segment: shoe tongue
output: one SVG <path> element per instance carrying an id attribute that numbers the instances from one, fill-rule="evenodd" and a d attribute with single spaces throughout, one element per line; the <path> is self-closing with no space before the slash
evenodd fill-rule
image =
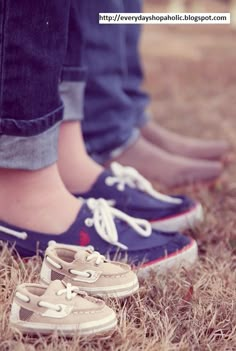
<path id="1" fill-rule="evenodd" d="M 85 249 L 81 248 L 83 249 L 78 249 L 78 250 L 75 254 L 74 258 L 76 259 L 74 260 L 84 260 L 91 252 L 87 249 L 83 248 Z"/>
<path id="2" fill-rule="evenodd" d="M 113 264 L 112 262 L 106 261 L 105 262 L 102 260 L 97 269 L 100 270 L 105 274 L 111 274 L 111 272 L 114 274 L 119 274 L 123 272 L 124 272 L 124 270 L 121 266 Z M 88 255 L 92 253 L 93 252 L 88 249 L 78 249 L 78 251 L 75 255 L 75 260 L 79 260 L 84 262 L 84 267 L 90 268 L 92 263 L 93 264 L 96 260 L 96 257 L 95 259 L 89 262 L 86 262 L 85 260 Z"/>
<path id="3" fill-rule="evenodd" d="M 50 284 L 47 288 L 46 293 L 45 291 L 44 295 L 54 295 L 58 290 L 65 289 L 65 284 L 61 282 L 63 281 L 57 280 L 55 280 L 50 283 Z"/>

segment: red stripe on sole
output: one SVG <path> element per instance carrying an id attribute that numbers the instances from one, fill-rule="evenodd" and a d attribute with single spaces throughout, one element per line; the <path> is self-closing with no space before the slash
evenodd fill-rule
<path id="1" fill-rule="evenodd" d="M 186 251 L 190 248 L 192 247 L 195 242 L 195 240 L 191 239 L 191 242 L 185 247 L 183 249 L 170 254 L 171 255 L 166 255 L 166 256 L 162 258 L 157 258 L 159 259 L 155 260 L 145 263 L 138 268 L 144 268 L 165 260 L 166 259 L 177 256 L 182 253 Z"/>
<path id="2" fill-rule="evenodd" d="M 156 222 L 160 222 L 165 221 L 171 219 L 177 218 L 190 213 L 194 211 L 199 205 L 197 202 L 194 207 L 189 210 L 187 210 L 184 212 L 180 213 L 176 215 L 172 215 L 161 219 L 157 219 L 149 220 L 150 223 Z"/>

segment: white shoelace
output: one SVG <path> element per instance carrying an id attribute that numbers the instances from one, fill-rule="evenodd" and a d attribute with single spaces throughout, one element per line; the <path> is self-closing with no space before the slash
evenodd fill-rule
<path id="1" fill-rule="evenodd" d="M 138 235 L 145 237 L 149 237 L 152 232 L 151 224 L 147 221 L 143 219 L 135 218 L 128 215 L 109 205 L 107 201 L 103 199 L 95 199 L 91 198 L 86 201 L 87 205 L 93 214 L 93 218 L 85 218 L 85 224 L 89 227 L 94 226 L 98 235 L 105 241 L 127 251 L 128 247 L 118 241 L 118 234 L 115 223 L 114 219 L 118 219 L 122 221 L 127 223 Z M 27 233 L 10 230 L 8 228 L 0 227 L 0 231 L 6 232 L 8 234 L 24 240 L 27 238 Z M 95 252 L 93 252 L 93 257 L 95 257 Z"/>
<path id="2" fill-rule="evenodd" d="M 132 188 L 136 188 L 142 191 L 156 199 L 169 203 L 178 204 L 182 203 L 182 200 L 157 192 L 152 186 L 152 184 L 146 179 L 135 169 L 131 167 L 124 167 L 114 161 L 111 165 L 111 169 L 114 176 L 107 177 L 105 181 L 106 185 L 111 186 L 117 184 L 117 189 L 124 192 L 126 184 L 127 185 Z"/>
<path id="3" fill-rule="evenodd" d="M 81 291 L 79 287 L 73 286 L 69 283 L 67 283 L 64 289 L 60 289 L 57 293 L 57 296 L 62 296 L 60 295 L 66 294 L 66 298 L 69 300 L 71 300 L 77 295 L 86 296 L 87 294 L 83 291 Z"/>
<path id="4" fill-rule="evenodd" d="M 79 287 L 72 286 L 70 283 L 67 283 L 64 289 L 61 289 L 57 291 L 56 295 L 59 296 L 63 295 L 64 293 L 66 296 L 67 300 L 71 300 L 78 295 L 84 296 L 88 295 L 85 292 L 81 291 Z M 57 311 L 55 312 L 59 312 L 61 311 L 61 307 L 60 305 L 56 305 L 45 301 L 41 301 L 37 304 L 41 307 L 43 307 L 51 309 Z"/>
<path id="5" fill-rule="evenodd" d="M 83 250 L 87 253 L 86 260 L 88 262 L 95 260 L 95 264 L 98 266 L 102 263 L 107 262 L 106 258 L 98 252 L 96 251 L 91 247 L 89 249 L 81 248 L 81 250 Z M 79 271 L 74 269 L 70 269 L 69 272 L 75 275 L 76 275 L 87 278 L 92 278 L 96 272 L 88 270 L 84 271 Z M 48 256 L 46 256 L 46 260 L 53 266 L 58 269 L 62 269 L 62 266 L 54 261 L 53 259 Z M 52 245 L 57 242 L 53 241 L 52 241 L 48 244 L 51 245 Z M 74 249 L 76 247 L 71 245 L 72 248 Z M 67 245 L 68 248 L 70 245 Z M 64 248 L 63 244 L 62 247 Z"/>
<path id="6" fill-rule="evenodd" d="M 80 290 L 80 288 L 78 287 L 73 286 L 69 283 L 67 283 L 64 289 L 61 289 L 57 291 L 56 295 L 59 296 L 66 294 L 67 301 L 68 300 L 72 300 L 75 296 L 80 295 L 84 297 L 85 296 L 87 296 L 86 292 Z M 57 304 L 53 304 L 49 302 L 43 301 L 39 301 L 38 304 L 41 308 L 42 307 L 48 308 L 57 312 L 60 312 L 61 310 L 61 306 Z M 24 302 L 30 302 L 30 298 L 28 296 L 21 294 L 23 293 L 16 292 L 16 297 L 23 301 Z"/>
<path id="7" fill-rule="evenodd" d="M 106 260 L 105 256 L 101 255 L 99 252 L 95 251 L 93 251 L 92 249 L 89 251 L 87 250 L 89 253 L 87 257 L 86 256 L 86 261 L 91 262 L 89 261 L 95 260 L 95 264 L 98 265 L 99 265 L 104 262 L 106 261 Z"/>
<path id="8" fill-rule="evenodd" d="M 95 260 L 96 267 L 97 266 L 98 266 L 102 263 L 106 262 L 107 261 L 105 257 L 98 252 L 96 251 L 90 252 L 92 251 L 85 250 L 90 253 L 86 256 L 86 261 L 89 262 L 93 260 Z M 93 277 L 96 277 L 97 273 L 97 272 L 89 270 L 84 271 L 79 271 L 74 269 L 70 269 L 70 273 L 74 274 L 74 275 L 93 279 Z"/>
<path id="9" fill-rule="evenodd" d="M 19 232 L 2 226 L 0 226 L 0 232 L 3 232 L 9 235 L 11 235 L 19 239 L 26 240 L 28 236 L 26 232 Z"/>
<path id="10" fill-rule="evenodd" d="M 84 223 L 89 227 L 94 225 L 95 228 L 99 236 L 105 241 L 120 248 L 124 249 L 128 249 L 128 247 L 118 241 L 118 234 L 115 223 L 114 219 L 118 219 L 122 221 L 127 223 L 135 232 L 141 236 L 145 237 L 149 237 L 152 232 L 151 225 L 148 221 L 141 219 L 131 217 L 124 213 L 110 206 L 106 200 L 102 199 L 89 199 L 87 201 L 87 205 L 93 214 L 93 218 L 87 218 Z"/>

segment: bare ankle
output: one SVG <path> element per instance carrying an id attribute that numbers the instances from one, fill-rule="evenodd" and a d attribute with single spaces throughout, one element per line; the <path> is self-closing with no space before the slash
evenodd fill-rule
<path id="1" fill-rule="evenodd" d="M 78 212 L 81 204 L 69 194 L 60 178 L 56 164 L 38 171 L 10 170 L 0 169 L 0 219 L 10 223 L 21 227 L 53 234 L 65 230 L 72 222 Z"/>
<path id="2" fill-rule="evenodd" d="M 59 158 L 58 163 L 60 175 L 67 189 L 72 193 L 80 193 L 88 191 L 93 184 L 96 180 L 98 176 L 103 172 L 103 168 L 99 165 L 92 159 L 87 154 L 83 140 L 80 124 L 77 122 L 66 122 L 61 125 L 59 139 Z M 67 148 L 63 147 L 66 143 Z"/>

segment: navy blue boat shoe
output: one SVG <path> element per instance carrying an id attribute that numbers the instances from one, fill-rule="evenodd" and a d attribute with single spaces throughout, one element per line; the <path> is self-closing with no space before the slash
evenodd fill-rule
<path id="1" fill-rule="evenodd" d="M 126 258 L 128 262 L 141 269 L 146 271 L 150 268 L 161 269 L 167 268 L 181 264 L 185 264 L 189 265 L 195 261 L 197 257 L 197 245 L 194 240 L 176 232 L 166 234 L 153 230 L 149 222 L 145 220 L 133 218 L 115 208 L 111 207 L 105 200 L 101 199 L 97 200 L 93 199 L 88 199 L 82 206 L 76 219 L 67 231 L 59 235 L 48 235 L 16 227 L 0 221 L 0 241 L 14 247 L 21 256 L 28 257 L 34 255 L 38 252 L 43 255 L 50 241 L 55 241 L 58 243 L 81 246 L 91 246 L 97 251 L 104 255 L 108 254 L 111 259 L 117 257 L 121 259 Z"/>
<path id="2" fill-rule="evenodd" d="M 145 219 L 149 221 L 154 229 L 167 232 L 180 231 L 192 228 L 197 224 L 203 220 L 203 210 L 201 204 L 193 200 L 186 196 L 181 195 L 177 196 L 168 196 L 155 191 L 151 184 L 133 168 L 129 167 L 124 167 L 115 162 L 111 164 L 111 169 L 103 172 L 89 191 L 81 194 L 74 194 L 74 196 L 86 199 L 91 198 L 104 198 L 111 204 L 118 209 L 133 217 Z"/>

